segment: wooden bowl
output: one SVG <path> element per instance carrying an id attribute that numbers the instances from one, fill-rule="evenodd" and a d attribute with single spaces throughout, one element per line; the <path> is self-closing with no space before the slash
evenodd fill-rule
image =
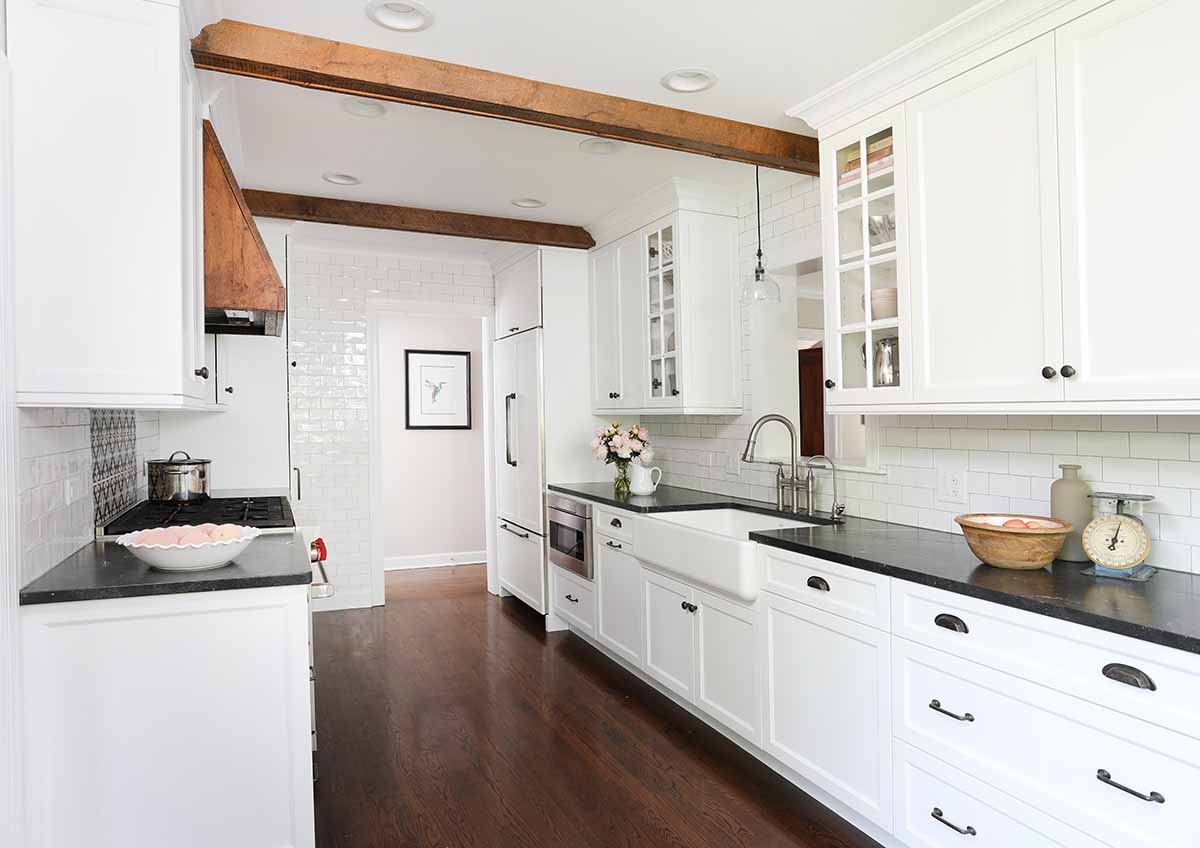
<path id="1" fill-rule="evenodd" d="M 1061 550 L 1072 527 L 1071 523 L 1048 517 L 1016 514 L 965 514 L 955 518 L 972 552 L 986 564 L 1000 568 L 1020 570 L 1034 570 L 1042 568 L 1051 563 Z M 1031 528 L 1009 527 L 1000 526 L 1004 522 L 1013 518 L 1045 522 L 1054 526 Z"/>

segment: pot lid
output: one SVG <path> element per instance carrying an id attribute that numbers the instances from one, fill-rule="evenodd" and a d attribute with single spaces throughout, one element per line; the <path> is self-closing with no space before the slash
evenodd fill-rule
<path id="1" fill-rule="evenodd" d="M 206 459 L 194 459 L 185 451 L 176 451 L 170 455 L 167 459 L 159 459 L 147 460 L 147 464 L 152 465 L 199 465 L 210 464 L 212 460 Z M 183 459 L 177 459 L 181 454 Z"/>

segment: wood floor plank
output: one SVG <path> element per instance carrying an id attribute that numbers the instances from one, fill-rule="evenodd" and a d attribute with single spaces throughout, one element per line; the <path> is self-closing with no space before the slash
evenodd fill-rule
<path id="1" fill-rule="evenodd" d="M 867 848 L 876 844 L 689 713 L 574 636 L 544 633 L 542 619 L 513 598 L 501 600 L 487 594 L 484 567 L 475 565 L 388 573 L 386 607 L 315 615 L 320 780 L 316 791 L 318 848 L 517 848 L 716 847 Z"/>

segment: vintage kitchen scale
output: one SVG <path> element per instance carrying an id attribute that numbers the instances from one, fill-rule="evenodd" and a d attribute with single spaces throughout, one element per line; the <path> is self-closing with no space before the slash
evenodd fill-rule
<path id="1" fill-rule="evenodd" d="M 1137 581 L 1146 581 L 1156 572 L 1153 567 L 1145 563 L 1151 549 L 1151 538 L 1141 518 L 1144 503 L 1154 500 L 1151 495 L 1104 492 L 1097 492 L 1092 495 L 1097 515 L 1082 531 L 1082 546 L 1094 566 L 1084 570 L 1084 574 Z"/>

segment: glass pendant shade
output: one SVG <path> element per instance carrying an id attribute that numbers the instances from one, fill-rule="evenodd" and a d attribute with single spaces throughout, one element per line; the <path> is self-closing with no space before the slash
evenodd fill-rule
<path id="1" fill-rule="evenodd" d="M 742 288 L 741 300 L 744 305 L 751 305 L 759 303 L 772 303 L 777 304 L 782 302 L 781 288 L 778 283 L 768 277 L 762 269 L 758 268 L 751 277 L 747 278 Z"/>

